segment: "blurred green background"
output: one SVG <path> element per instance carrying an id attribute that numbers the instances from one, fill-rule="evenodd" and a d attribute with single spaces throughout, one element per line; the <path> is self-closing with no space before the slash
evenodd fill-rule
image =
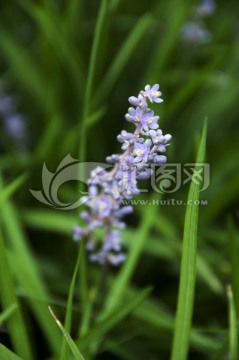
<path id="1" fill-rule="evenodd" d="M 167 155 L 170 163 L 194 163 L 204 119 L 208 117 L 207 161 L 210 165 L 210 187 L 200 195 L 208 204 L 199 208 L 197 283 L 189 359 L 224 359 L 227 353 L 228 308 L 225 287 L 228 283 L 233 285 L 236 308 L 239 312 L 239 276 L 235 270 L 238 264 L 238 215 L 239 175 L 238 166 L 239 122 L 239 83 L 239 5 L 237 0 L 217 1 L 210 14 L 199 15 L 197 9 L 201 2 L 176 0 L 146 2 L 118 0 L 105 1 L 55 0 L 42 1 L 17 0 L 2 3 L 0 13 L 0 138 L 1 190 L 3 195 L 0 199 L 2 229 L 6 258 L 2 257 L 2 294 L 1 307 L 3 312 L 12 303 L 19 302 L 18 320 L 12 315 L 0 326 L 0 341 L 19 354 L 18 334 L 26 331 L 35 359 L 57 358 L 60 335 L 48 312 L 46 304 L 53 305 L 60 319 L 64 319 L 67 297 L 79 247 L 72 241 L 72 226 L 78 222 L 79 209 L 68 211 L 57 210 L 40 203 L 30 194 L 29 189 L 40 190 L 43 162 L 52 173 L 67 154 L 82 161 L 105 162 L 105 156 L 122 151 L 115 137 L 123 128 L 132 132 L 132 126 L 123 119 L 128 107 L 127 98 L 132 95 L 136 96 L 145 85 L 159 83 L 164 101 L 160 106 L 153 105 L 155 112 L 160 115 L 160 128 L 173 136 Z M 98 349 L 90 351 L 87 358 L 108 359 L 168 359 L 170 354 L 179 280 L 181 245 L 186 206 L 135 206 L 135 213 L 126 220 L 129 225 L 123 233 L 126 251 L 133 247 L 139 236 L 143 237 L 143 245 L 127 285 L 119 300 L 124 302 L 133 294 L 150 285 L 154 287 L 150 296 L 133 312 L 119 322 L 105 334 Z M 73 304 L 72 336 L 77 339 L 82 310 L 77 281 Z M 62 186 L 60 196 L 63 203 L 79 199 L 79 184 L 74 180 Z M 89 288 L 92 294 L 101 275 L 101 268 L 94 264 L 86 264 Z M 189 188 L 187 183 L 175 193 L 163 195 L 164 199 L 186 200 Z M 160 194 L 152 191 L 148 182 L 149 193 L 140 195 L 139 199 L 160 199 Z M 111 269 L 105 281 L 109 289 L 119 269 Z M 9 281 L 12 285 L 12 296 L 7 290 Z M 9 272 L 4 265 L 7 258 Z"/>

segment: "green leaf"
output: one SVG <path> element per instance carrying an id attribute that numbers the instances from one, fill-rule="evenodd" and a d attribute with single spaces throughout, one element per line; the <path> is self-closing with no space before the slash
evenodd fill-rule
<path id="1" fill-rule="evenodd" d="M 120 321 L 126 316 L 132 312 L 151 292 L 151 288 L 147 288 L 134 296 L 124 305 L 117 309 L 104 320 L 98 323 L 98 324 L 91 328 L 89 332 L 85 335 L 78 341 L 76 343 L 82 348 L 91 345 L 93 340 L 100 340 L 100 337 L 104 335 L 112 329 Z"/>
<path id="2" fill-rule="evenodd" d="M 18 307 L 19 306 L 15 303 L 11 305 L 3 311 L 0 315 L 0 326 L 11 316 Z"/>
<path id="3" fill-rule="evenodd" d="M 44 35 L 55 50 L 56 52 L 61 58 L 63 65 L 67 64 L 67 69 L 70 73 L 75 84 L 77 93 L 79 94 L 79 90 L 83 91 L 82 85 L 84 81 L 80 57 L 78 52 L 76 52 L 76 46 L 72 42 L 70 37 L 66 38 L 61 28 L 61 23 L 57 17 L 55 12 L 46 11 L 35 3 L 31 1 L 25 0 L 17 0 L 18 4 L 29 14 L 39 27 Z"/>
<path id="4" fill-rule="evenodd" d="M 86 148 L 87 132 L 87 121 L 90 117 L 91 109 L 90 110 L 91 103 L 92 91 L 94 78 L 96 70 L 97 58 L 100 42 L 101 35 L 104 24 L 107 11 L 108 0 L 102 0 L 99 8 L 92 46 L 86 84 L 84 101 L 83 104 L 82 116 L 81 129 L 79 143 L 79 159 L 81 162 L 85 161 Z M 80 292 L 82 304 L 83 312 L 83 320 L 82 318 L 80 333 L 83 334 L 88 330 L 89 308 L 89 297 L 88 284 L 86 264 L 86 257 L 85 250 L 82 244 L 80 246 L 81 255 L 80 270 Z M 81 171 L 81 177 L 84 176 Z"/>
<path id="5" fill-rule="evenodd" d="M 74 342 L 67 331 L 65 329 L 61 323 L 57 318 L 51 308 L 49 307 L 50 312 L 55 321 L 57 325 L 60 329 L 66 340 L 71 351 L 73 355 L 75 360 L 84 360 L 84 358 L 82 355 Z"/>
<path id="6" fill-rule="evenodd" d="M 17 80 L 28 92 L 32 97 L 33 101 L 37 101 L 35 100 L 38 99 L 38 101 L 45 110 L 50 112 L 52 108 L 51 103 L 48 98 L 45 97 L 45 90 L 46 84 L 44 80 L 44 76 L 40 72 L 40 70 L 37 65 L 33 60 L 29 53 L 30 52 L 13 39 L 11 35 L 7 33 L 5 29 L 0 25 L 0 47 L 2 56 L 4 57 L 8 65 L 9 69 L 8 71 L 14 75 Z M 23 71 L 23 69 L 27 69 L 27 71 Z"/>
<path id="7" fill-rule="evenodd" d="M 239 252 L 238 245 L 239 243 L 238 232 L 233 222 L 232 218 L 228 218 L 228 232 L 230 248 L 231 258 L 232 273 L 231 276 L 232 288 L 235 305 L 236 309 L 237 317 L 239 316 L 239 271 L 238 273 L 239 265 Z"/>
<path id="8" fill-rule="evenodd" d="M 166 329 L 168 331 L 173 332 L 175 324 L 174 318 L 170 311 L 166 311 L 164 304 L 159 304 L 161 302 L 150 299 L 146 299 L 141 305 L 140 307 L 136 308 L 132 315 L 136 318 L 140 320 L 143 325 L 141 326 L 146 326 L 149 324 L 157 328 L 157 331 L 164 333 Z M 202 334 L 197 329 L 192 329 L 191 337 L 191 341 L 194 348 L 200 349 L 201 351 L 216 350 L 221 342 L 218 339 L 212 338 L 207 335 Z M 127 296 L 126 301 L 128 301 L 128 297 L 132 296 L 136 292 L 131 289 L 127 289 Z"/>
<path id="9" fill-rule="evenodd" d="M 148 14 L 146 14 L 140 18 L 137 23 L 120 48 L 117 54 L 111 64 L 99 87 L 95 96 L 95 101 L 100 102 L 107 97 L 123 70 L 127 62 L 131 58 L 133 53 L 134 53 L 135 49 L 142 39 L 147 31 L 149 26 L 152 22 L 152 17 Z"/>
<path id="10" fill-rule="evenodd" d="M 105 318 L 115 307 L 119 303 L 130 280 L 137 265 L 140 256 L 143 250 L 145 243 L 148 239 L 149 230 L 151 226 L 156 215 L 157 207 L 155 206 L 149 207 L 149 208 L 141 222 L 141 224 L 138 229 L 134 234 L 134 236 L 131 240 L 132 242 L 132 246 L 128 255 L 127 260 L 122 267 L 111 288 L 107 297 L 106 303 L 105 307 L 103 311 L 100 315 L 100 319 Z"/>
<path id="11" fill-rule="evenodd" d="M 2 222 L 4 232 L 10 245 L 10 249 L 8 253 L 8 261 L 12 271 L 18 283 L 26 294 L 34 294 L 36 298 L 43 299 L 39 301 L 28 298 L 28 303 L 36 318 L 51 348 L 55 351 L 59 351 L 59 339 L 60 337 L 58 332 L 52 324 L 51 318 L 44 300 L 49 298 L 48 292 L 44 284 L 40 275 L 27 240 L 18 217 L 18 212 L 15 208 L 10 199 L 4 201 L 1 207 L 0 217 Z M 4 188 L 3 181 L 0 175 L 0 191 Z M 15 298 L 11 301 L 8 305 L 16 302 Z M 2 268 L 5 274 L 4 266 L 2 262 L 1 263 Z M 21 341 L 21 348 L 26 342 Z M 0 253 L 4 256 L 3 249 Z M 4 276 L 3 281 L 6 281 Z"/>
<path id="12" fill-rule="evenodd" d="M 82 254 L 79 254 L 74 271 L 69 291 L 67 304 L 65 321 L 64 326 L 66 332 L 70 333 L 71 328 L 72 316 L 72 308 L 73 298 L 75 286 L 76 279 L 79 267 L 80 259 L 80 255 Z M 60 356 L 60 360 L 64 360 L 67 359 L 67 351 L 66 342 L 63 338 L 63 341 Z"/>
<path id="13" fill-rule="evenodd" d="M 0 205 L 16 191 L 17 191 L 20 186 L 24 183 L 27 177 L 27 175 L 25 174 L 23 174 L 18 177 L 18 178 L 13 181 L 0 192 Z"/>
<path id="14" fill-rule="evenodd" d="M 193 308 L 196 276 L 197 239 L 198 217 L 198 213 L 199 209 L 196 203 L 199 199 L 200 184 L 192 181 L 190 187 L 188 198 L 188 204 L 186 210 L 184 229 L 182 254 L 180 278 L 178 301 L 175 327 L 171 359 L 174 360 L 186 360 L 188 352 Z M 203 163 L 205 158 L 207 123 L 205 119 L 204 127 L 196 161 L 196 163 Z"/>
<path id="15" fill-rule="evenodd" d="M 227 294 L 229 305 L 229 348 L 230 360 L 237 360 L 238 358 L 238 329 L 236 311 L 232 289 L 230 285 L 228 285 L 227 288 Z"/>
<path id="16" fill-rule="evenodd" d="M 75 127 L 66 134 L 66 137 L 62 146 L 62 153 L 64 154 L 68 151 L 70 151 L 68 149 L 78 142 L 79 136 L 80 131 L 81 133 L 81 122 L 79 122 Z M 102 118 L 106 111 L 106 107 L 102 106 L 97 110 L 93 112 L 87 117 L 85 121 L 86 125 L 86 129 L 96 124 Z"/>
<path id="17" fill-rule="evenodd" d="M 23 360 L 23 358 L 21 358 L 5 347 L 4 345 L 0 344 L 0 356 L 1 360 Z M 26 359 L 25 357 L 24 360 Z M 31 359 L 33 359 L 32 357 Z"/>
<path id="18" fill-rule="evenodd" d="M 8 318 L 7 326 L 8 328 L 10 337 L 14 350 L 19 354 L 25 359 L 32 359 L 32 353 L 27 331 L 26 324 L 24 320 L 22 312 L 20 307 L 14 310 L 16 311 L 15 315 Z M 19 303 L 15 293 L 14 281 L 13 276 L 10 269 L 7 257 L 6 251 L 1 232 L 0 229 L 0 289 L 1 287 L 0 297 L 1 303 L 3 308 L 9 311 L 9 308 Z"/>
<path id="19" fill-rule="evenodd" d="M 97 22 L 95 28 L 93 41 L 90 58 L 89 66 L 86 83 L 85 94 L 83 105 L 81 127 L 80 139 L 79 156 L 79 161 L 85 161 L 86 142 L 86 138 L 87 122 L 90 118 L 91 109 L 90 109 L 92 93 L 93 83 L 96 70 L 97 58 L 100 43 L 100 39 L 105 20 L 108 2 L 108 0 L 102 0 L 100 6 L 97 18 Z"/>
<path id="20" fill-rule="evenodd" d="M 20 211 L 21 218 L 27 226 L 32 227 L 30 228 L 38 229 L 46 231 L 50 231 L 58 233 L 62 233 L 68 235 L 72 235 L 72 226 L 76 223 L 78 219 L 74 215 L 64 214 L 47 210 L 42 210 L 30 209 L 25 208 Z"/>

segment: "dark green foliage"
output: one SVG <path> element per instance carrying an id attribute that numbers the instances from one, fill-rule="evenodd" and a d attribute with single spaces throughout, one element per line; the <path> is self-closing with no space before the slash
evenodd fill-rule
<path id="1" fill-rule="evenodd" d="M 238 204 L 239 190 L 238 151 L 239 135 L 239 87 L 238 83 L 239 45 L 238 1 L 232 0 L 227 2 L 218 0 L 214 14 L 203 20 L 212 40 L 204 44 L 186 43 L 182 38 L 182 26 L 193 17 L 193 8 L 198 2 L 174 0 L 149 2 L 118 0 L 87 1 L 83 0 L 18 0 L 2 2 L 0 14 L 0 96 L 9 95 L 13 98 L 18 112 L 23 116 L 26 134 L 22 142 L 6 132 L 3 119 L 0 114 L 0 341 L 0 360 L 59 359 L 120 359 L 124 360 L 153 359 L 182 359 L 238 359 L 239 263 Z M 187 198 L 197 200 L 199 195 L 193 182 L 182 185 L 178 191 L 162 195 L 151 188 L 150 181 L 141 185 L 149 190 L 137 198 L 146 202 L 135 206 L 135 213 L 126 220 L 128 226 L 123 232 L 127 257 L 126 263 L 118 269 L 104 269 L 87 261 L 84 250 L 72 241 L 72 226 L 77 223 L 79 210 L 61 211 L 40 203 L 30 194 L 29 189 L 40 190 L 43 162 L 53 173 L 66 154 L 86 162 L 105 162 L 105 156 L 121 151 L 115 136 L 123 129 L 130 130 L 131 125 L 123 119 L 128 107 L 127 98 L 137 94 L 145 85 L 159 83 L 164 103 L 152 106 L 160 116 L 160 126 L 164 133 L 171 133 L 173 138 L 167 152 L 168 162 L 184 164 L 202 161 L 206 150 L 206 162 L 210 164 L 210 186 L 199 194 L 205 205 L 186 206 Z M 84 186 L 75 181 L 69 181 L 60 187 L 59 196 L 63 203 L 77 201 Z M 208 118 L 207 140 L 202 134 L 204 118 Z M 48 309 L 49 305 L 54 312 L 55 322 Z"/>

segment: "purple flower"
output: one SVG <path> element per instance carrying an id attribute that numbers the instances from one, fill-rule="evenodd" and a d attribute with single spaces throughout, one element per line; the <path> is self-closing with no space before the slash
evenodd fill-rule
<path id="1" fill-rule="evenodd" d="M 80 214 L 81 219 L 85 221 L 87 224 L 90 220 L 90 215 L 88 211 L 82 211 Z"/>
<path id="2" fill-rule="evenodd" d="M 133 212 L 133 207 L 131 206 L 125 206 L 123 207 L 115 213 L 115 216 L 119 218 L 120 218 Z"/>
<path id="3" fill-rule="evenodd" d="M 135 137 L 135 135 L 124 130 L 120 132 L 122 133 L 117 136 L 117 140 L 120 142 L 128 141 L 129 143 L 129 141 L 134 139 Z"/>
<path id="4" fill-rule="evenodd" d="M 120 186 L 121 191 L 123 191 L 125 190 L 130 193 L 135 193 L 133 192 L 138 191 L 137 187 L 136 170 L 135 166 L 133 166 L 130 164 L 123 164 L 120 168 L 116 175 L 116 178 L 120 180 L 118 183 L 119 188 Z"/>
<path id="5" fill-rule="evenodd" d="M 25 147 L 27 143 L 27 138 L 25 118 L 20 114 L 17 112 L 14 101 L 12 97 L 8 95 L 0 95 L 0 117 L 3 123 L 6 133 L 18 143 L 18 145 Z"/>
<path id="6" fill-rule="evenodd" d="M 108 217 L 112 209 L 112 205 L 108 198 L 104 199 L 100 199 L 95 201 L 94 205 L 95 209 L 101 218 L 102 217 Z"/>
<path id="7" fill-rule="evenodd" d="M 150 129 L 157 129 L 159 126 L 157 122 L 159 118 L 159 116 L 154 116 L 154 114 L 153 110 L 142 115 L 141 122 L 144 130 L 147 131 Z"/>
<path id="8" fill-rule="evenodd" d="M 119 162 L 119 155 L 117 154 L 112 154 L 112 155 L 107 157 L 106 160 L 109 164 L 113 164 L 117 162 L 118 160 Z"/>
<path id="9" fill-rule="evenodd" d="M 97 262 L 101 265 L 105 264 L 107 256 L 107 253 L 103 251 L 95 254 L 90 255 L 90 260 L 93 262 Z"/>
<path id="10" fill-rule="evenodd" d="M 109 261 L 112 265 L 117 266 L 121 264 L 121 263 L 125 261 L 126 258 L 124 254 L 109 254 L 108 259 L 109 257 Z"/>
<path id="11" fill-rule="evenodd" d="M 141 123 L 142 116 L 144 115 L 144 112 L 142 108 L 140 107 L 135 108 L 137 109 L 130 108 L 129 107 L 128 112 L 125 116 L 126 120 L 135 124 L 137 124 L 136 125 Z"/>
<path id="12" fill-rule="evenodd" d="M 16 110 L 15 109 L 15 105 L 11 96 L 7 95 L 0 95 L 0 115 L 4 117 L 7 116 L 14 114 L 15 114 Z"/>
<path id="13" fill-rule="evenodd" d="M 138 180 L 147 179 L 152 175 L 152 170 L 151 165 L 158 163 L 165 163 L 166 157 L 158 154 L 165 151 L 169 141 L 172 135 L 163 135 L 162 131 L 158 128 L 158 122 L 159 116 L 154 116 L 154 112 L 147 106 L 147 100 L 158 103 L 162 101 L 160 98 L 159 85 L 155 84 L 152 88 L 148 85 L 139 93 L 138 97 L 133 96 L 129 98 L 129 102 L 136 107 L 130 107 L 127 114 L 125 116 L 126 120 L 135 125 L 135 131 L 131 133 L 123 130 L 117 138 L 122 145 L 123 154 L 114 154 L 106 158 L 108 162 L 114 164 L 111 170 L 107 171 L 100 166 L 91 172 L 91 176 L 88 181 L 89 189 L 89 195 L 82 198 L 89 210 L 81 212 L 81 218 L 86 222 L 86 231 L 80 227 L 76 227 L 74 231 L 74 239 L 77 241 L 83 237 L 86 241 L 86 248 L 90 253 L 90 260 L 101 264 L 110 263 L 116 267 L 125 260 L 125 254 L 119 253 L 122 244 L 121 229 L 125 228 L 125 224 L 121 219 L 126 215 L 130 214 L 133 210 L 132 206 L 126 206 L 125 201 L 140 193 L 138 186 Z M 98 234 L 101 234 L 100 239 L 98 239 Z"/>
<path id="14" fill-rule="evenodd" d="M 201 24 L 194 22 L 188 22 L 183 26 L 182 31 L 182 36 L 185 41 L 196 44 L 201 44 L 209 42 L 211 39 L 211 35 L 205 28 L 203 24 Z"/>
<path id="15" fill-rule="evenodd" d="M 163 155 L 156 155 L 153 157 L 153 161 L 155 164 L 159 164 L 166 163 L 167 159 L 167 157 Z"/>
<path id="16" fill-rule="evenodd" d="M 117 266 L 121 263 L 125 261 L 125 255 L 123 254 L 113 254 L 102 251 L 98 253 L 90 255 L 90 260 L 93 262 L 97 262 L 101 265 L 105 264 L 107 261 L 112 264 L 112 265 Z"/>
<path id="17" fill-rule="evenodd" d="M 73 239 L 74 241 L 78 241 L 82 239 L 81 238 L 85 235 L 85 230 L 80 227 L 81 226 L 75 225 L 73 228 Z"/>
<path id="18" fill-rule="evenodd" d="M 145 94 L 148 98 L 151 101 L 149 102 L 154 102 L 159 103 L 164 101 L 159 97 L 163 94 L 159 91 L 158 92 L 159 86 L 160 85 L 156 84 L 152 86 L 152 89 L 149 84 L 145 86 Z"/>
<path id="19" fill-rule="evenodd" d="M 152 174 L 152 169 L 146 169 L 143 171 L 139 172 L 138 176 L 136 177 L 140 180 L 144 180 L 149 179 Z"/>
<path id="20" fill-rule="evenodd" d="M 120 251 L 121 249 L 121 245 L 122 241 L 121 234 L 119 231 L 113 230 L 113 231 L 109 233 L 106 237 L 103 249 L 106 251 L 112 250 L 116 251 Z"/>
<path id="21" fill-rule="evenodd" d="M 139 106 L 140 104 L 140 99 L 138 97 L 132 96 L 131 97 L 130 96 L 128 100 L 129 102 L 129 103 L 135 106 Z"/>
<path id="22" fill-rule="evenodd" d="M 140 94 L 139 93 L 138 97 L 132 96 L 128 99 L 129 103 L 134 106 L 138 106 L 138 107 L 142 108 L 148 105 L 147 104 L 145 97 Z"/>
<path id="23" fill-rule="evenodd" d="M 136 163 L 142 161 L 146 162 L 148 157 L 149 151 L 149 144 L 146 139 L 146 141 L 142 144 L 138 143 L 135 144 L 135 148 L 134 153 L 135 157 L 133 162 Z"/>
<path id="24" fill-rule="evenodd" d="M 157 150 L 160 152 L 165 152 L 166 150 L 166 146 L 168 146 L 168 142 L 171 140 L 172 136 L 169 134 L 163 135 L 162 130 L 158 129 L 160 130 L 154 131 L 156 130 L 151 130 L 149 131 L 149 135 L 151 136 L 153 143 L 153 144 L 157 145 Z"/>
<path id="25" fill-rule="evenodd" d="M 195 9 L 195 13 L 199 18 L 203 18 L 212 15 L 215 11 L 216 6 L 214 1 L 212 0 L 203 0 Z"/>

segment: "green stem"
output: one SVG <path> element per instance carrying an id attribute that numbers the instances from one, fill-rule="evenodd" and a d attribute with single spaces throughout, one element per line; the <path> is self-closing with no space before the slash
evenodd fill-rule
<path id="1" fill-rule="evenodd" d="M 80 137 L 79 160 L 84 162 L 86 153 L 86 127 L 87 119 L 90 114 L 90 103 L 92 94 L 93 82 L 96 66 L 97 55 L 103 26 L 106 14 L 107 4 L 107 0 L 102 0 L 100 8 L 96 25 L 91 53 L 90 60 L 89 69 L 86 83 L 85 96 L 83 105 L 82 118 L 82 124 Z"/>
<path id="2" fill-rule="evenodd" d="M 86 158 L 87 120 L 90 114 L 90 105 L 92 94 L 93 82 L 96 66 L 97 55 L 98 51 L 100 38 L 105 18 L 107 6 L 107 0 L 102 0 L 99 12 L 95 29 L 93 42 L 90 59 L 89 69 L 86 83 L 85 96 L 83 105 L 81 127 L 80 139 L 79 152 L 79 161 L 84 162 Z M 88 300 L 89 294 L 88 288 L 87 273 L 86 261 L 85 256 L 85 252 L 82 245 L 80 252 L 82 251 L 81 255 L 80 268 L 80 288 L 82 304 L 82 310 L 83 318 L 81 323 L 80 334 L 86 333 L 89 327 L 89 322 L 91 311 L 91 307 Z M 84 175 L 81 170 L 80 178 L 84 178 Z M 82 183 L 80 186 L 80 192 L 82 189 Z"/>

